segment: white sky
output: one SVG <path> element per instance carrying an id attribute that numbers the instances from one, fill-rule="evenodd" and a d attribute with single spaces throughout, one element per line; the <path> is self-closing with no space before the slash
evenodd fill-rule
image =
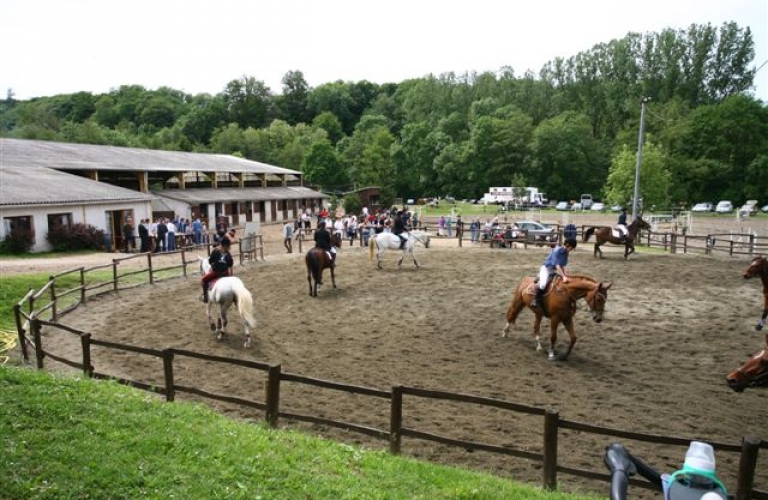
<path id="1" fill-rule="evenodd" d="M 0 0 L 0 100 L 10 88 L 18 99 L 86 91 L 102 94 L 122 85 L 139 84 L 150 90 L 165 86 L 191 93 L 220 93 L 229 81 L 248 75 L 266 83 L 274 93 L 282 92 L 281 78 L 290 70 L 300 70 L 311 87 L 334 81 L 397 82 L 430 74 L 494 71 L 510 65 L 519 77 L 528 69 L 537 73 L 545 62 L 559 56 L 568 57 L 598 44 L 625 36 L 629 32 L 658 32 L 665 28 L 686 29 L 692 24 L 735 22 L 752 30 L 756 54 L 753 63 L 756 68 L 768 60 L 768 0 L 651 0 L 631 2 L 616 0 L 566 0 L 522 2 L 499 0 L 390 0 L 377 2 L 355 0 Z M 768 103 L 768 63 L 757 73 L 754 95 Z"/>

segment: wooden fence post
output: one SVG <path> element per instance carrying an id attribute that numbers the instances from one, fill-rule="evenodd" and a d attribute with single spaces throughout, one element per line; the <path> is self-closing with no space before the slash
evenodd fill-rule
<path id="1" fill-rule="evenodd" d="M 187 275 L 187 262 L 185 254 L 185 250 L 183 247 L 181 250 L 181 254 L 182 266 L 183 275 L 186 279 Z M 242 265 L 242 256 L 240 264 Z"/>
<path id="2" fill-rule="evenodd" d="M 43 360 L 44 356 L 41 337 L 41 327 L 39 319 L 31 319 L 31 325 L 33 336 L 36 352 L 35 351 L 37 368 L 42 370 L 44 367 Z"/>
<path id="3" fill-rule="evenodd" d="M 85 269 L 81 267 L 80 270 L 80 283 L 81 299 L 81 303 L 84 304 L 86 303 L 85 277 Z"/>
<path id="4" fill-rule="evenodd" d="M 677 234 L 672 232 L 671 237 L 670 253 L 674 254 L 677 253 Z"/>
<path id="5" fill-rule="evenodd" d="M 553 491 L 557 489 L 557 461 L 558 439 L 558 429 L 559 415 L 557 411 L 551 410 L 547 410 L 544 420 L 543 467 L 543 485 L 545 489 Z"/>
<path id="6" fill-rule="evenodd" d="M 401 451 L 402 431 L 402 414 L 403 392 L 403 387 L 399 385 L 397 386 L 393 386 L 392 391 L 390 417 L 390 426 L 389 449 L 391 454 L 399 455 Z"/>
<path id="7" fill-rule="evenodd" d="M 171 349 L 165 349 L 163 352 L 163 360 L 166 395 L 166 402 L 172 402 L 175 400 L 175 390 L 173 364 L 174 354 Z"/>
<path id="8" fill-rule="evenodd" d="M 117 270 L 119 262 L 115 259 L 112 260 L 113 280 L 113 291 L 116 292 L 119 290 L 118 283 L 118 272 Z"/>
<path id="9" fill-rule="evenodd" d="M 13 308 L 14 310 L 14 315 L 19 339 L 19 343 L 24 361 L 28 363 L 29 359 L 25 331 L 22 324 L 21 317 L 21 307 L 19 304 L 15 304 Z"/>
<path id="10" fill-rule="evenodd" d="M 86 333 L 81 335 L 82 357 L 83 368 L 83 372 L 86 377 L 91 377 L 93 374 L 93 370 L 91 366 L 91 352 L 90 348 L 91 340 L 91 333 Z"/>
<path id="11" fill-rule="evenodd" d="M 266 401 L 267 405 L 266 412 L 266 420 L 271 428 L 277 428 L 278 423 L 280 400 L 280 398 L 281 365 L 270 365 L 268 372 L 268 378 L 266 390 Z"/>
<path id="12" fill-rule="evenodd" d="M 749 255 L 750 257 L 754 255 L 755 238 L 755 234 L 750 233 L 749 236 Z"/>
<path id="13" fill-rule="evenodd" d="M 742 441 L 742 449 L 739 462 L 737 488 L 735 500 L 749 500 L 752 494 L 753 485 L 758 453 L 761 442 L 761 439 L 751 436 L 745 436 Z"/>
<path id="14" fill-rule="evenodd" d="M 58 317 L 57 310 L 57 299 L 55 291 L 55 276 L 50 276 L 48 281 L 51 281 L 50 294 L 50 298 L 52 305 L 52 317 L 51 321 L 56 322 Z"/>
<path id="15" fill-rule="evenodd" d="M 152 267 L 152 252 L 148 252 L 147 254 L 148 264 L 149 276 L 149 280 L 150 284 L 154 284 L 154 275 Z"/>

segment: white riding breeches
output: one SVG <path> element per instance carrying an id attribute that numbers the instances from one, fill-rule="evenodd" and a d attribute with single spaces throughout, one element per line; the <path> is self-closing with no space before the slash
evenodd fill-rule
<path id="1" fill-rule="evenodd" d="M 539 276 L 539 280 L 538 285 L 541 290 L 545 290 L 550 274 L 552 274 L 556 271 L 552 268 L 542 265 L 540 269 Z"/>

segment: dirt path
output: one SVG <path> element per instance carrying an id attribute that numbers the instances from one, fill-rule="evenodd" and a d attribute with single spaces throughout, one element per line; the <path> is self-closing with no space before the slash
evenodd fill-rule
<path id="1" fill-rule="evenodd" d="M 154 348 L 174 347 L 283 365 L 283 371 L 339 382 L 387 390 L 398 384 L 492 397 L 559 411 L 563 418 L 625 430 L 736 443 L 747 433 L 768 439 L 766 392 L 752 389 L 738 395 L 727 388 L 723 377 L 764 342 L 752 328 L 761 306 L 760 285 L 740 278 L 747 259 L 642 253 L 626 263 L 614 247 L 604 260 L 593 259 L 590 248 L 580 246 L 571 257 L 570 270 L 613 283 L 603 324 L 594 324 L 583 308 L 576 315 L 578 342 L 568 362 L 551 363 L 533 349 L 531 334 L 533 315 L 525 310 L 509 338 L 499 337 L 512 290 L 523 276 L 534 274 L 547 252 L 543 247 L 520 250 L 459 249 L 448 243 L 437 243 L 432 249 L 419 249 L 420 270 L 406 263 L 401 270 L 394 267 L 395 254 L 386 254 L 383 272 L 376 269 L 360 247 L 344 248 L 339 258 L 337 291 L 326 285 L 316 300 L 309 297 L 302 255 L 292 254 L 245 266 L 238 274 L 254 294 L 258 324 L 251 350 L 242 350 L 241 322 L 233 312 L 232 336 L 218 343 L 204 325 L 196 278 L 173 280 L 97 299 L 64 318 L 62 323 L 92 333 L 95 338 Z M 424 431 L 532 451 L 541 450 L 542 419 L 467 406 L 407 398 L 404 425 Z M 283 410 L 389 429 L 388 401 L 286 384 L 281 395 Z M 405 439 L 404 453 L 418 458 L 461 465 L 536 484 L 541 480 L 540 465 L 523 460 Z M 261 401 L 263 377 L 247 371 L 177 358 L 176 383 Z M 162 383 L 161 360 L 94 348 L 93 361 L 98 371 L 154 383 Z M 601 452 L 611 438 L 564 431 L 559 439 L 562 465 L 603 471 Z M 664 472 L 679 468 L 684 448 L 627 444 Z M 386 449 L 387 443 L 336 430 L 281 422 L 338 439 Z M 45 340 L 58 353 L 79 358 L 80 343 L 70 335 L 49 331 Z M 605 494 L 607 487 L 561 474 L 561 487 L 567 491 L 587 490 Z M 718 469 L 728 486 L 735 487 L 736 455 L 718 455 Z M 261 414 L 216 404 L 229 415 L 259 421 Z M 768 467 L 760 467 L 756 487 L 768 490 Z M 563 329 L 559 342 L 561 350 L 568 336 Z"/>

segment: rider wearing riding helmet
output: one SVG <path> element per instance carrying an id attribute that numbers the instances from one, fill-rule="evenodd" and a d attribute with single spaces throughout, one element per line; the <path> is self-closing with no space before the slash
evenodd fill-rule
<path id="1" fill-rule="evenodd" d="M 407 242 L 407 238 L 402 233 L 406 231 L 403 211 L 401 210 L 395 215 L 394 220 L 394 225 L 392 231 L 392 233 L 398 236 L 401 240 L 400 245 L 400 250 L 404 249 L 405 243 Z"/>
<path id="2" fill-rule="evenodd" d="M 232 274 L 232 268 L 234 264 L 234 260 L 229 252 L 231 244 L 229 238 L 223 237 L 218 246 L 214 248 L 208 260 L 211 266 L 211 270 L 202 278 L 203 296 L 203 303 L 209 303 L 208 290 L 210 282 L 219 278 L 228 276 Z"/>
<path id="3" fill-rule="evenodd" d="M 564 270 L 568 262 L 569 253 L 578 246 L 575 238 L 570 238 L 565 240 L 563 246 L 555 247 L 548 255 L 544 263 L 540 268 L 539 279 L 536 295 L 530 306 L 536 308 L 540 303 L 549 280 L 550 275 L 555 274 L 560 275 L 564 283 L 568 283 L 568 277 Z"/>
<path id="4" fill-rule="evenodd" d="M 318 225 L 314 237 L 315 244 L 316 248 L 320 248 L 327 252 L 331 257 L 333 267 L 335 267 L 335 260 L 336 252 L 332 244 L 331 235 L 327 229 L 325 221 L 321 221 Z"/>

